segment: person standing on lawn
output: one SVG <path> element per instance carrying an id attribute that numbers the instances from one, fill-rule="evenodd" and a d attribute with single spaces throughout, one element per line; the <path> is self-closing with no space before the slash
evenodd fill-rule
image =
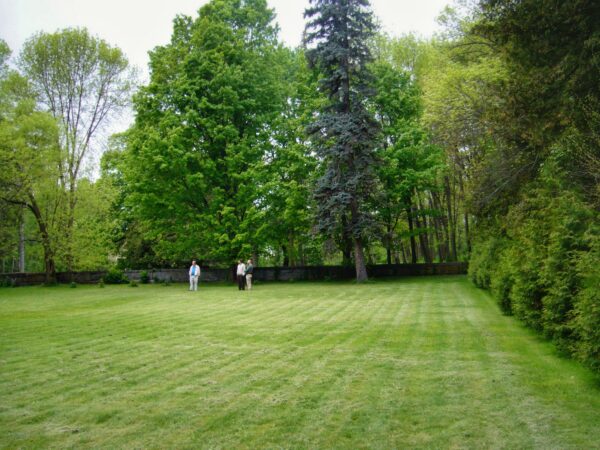
<path id="1" fill-rule="evenodd" d="M 190 291 L 197 291 L 198 280 L 200 276 L 200 267 L 197 265 L 195 260 L 193 260 L 191 266 L 189 270 Z"/>
<path id="2" fill-rule="evenodd" d="M 239 290 L 244 290 L 245 288 L 245 275 L 246 267 L 242 260 L 238 260 L 238 263 L 236 272 Z"/>
<path id="3" fill-rule="evenodd" d="M 246 266 L 245 273 L 247 289 L 250 290 L 252 289 L 253 266 L 251 258 L 249 259 Z"/>

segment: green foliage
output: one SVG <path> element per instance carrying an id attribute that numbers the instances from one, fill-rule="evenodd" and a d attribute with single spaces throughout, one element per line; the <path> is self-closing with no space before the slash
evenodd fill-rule
<path id="1" fill-rule="evenodd" d="M 64 221 L 64 197 L 60 182 L 59 172 L 61 152 L 58 145 L 59 137 L 59 127 L 50 114 L 39 111 L 36 105 L 36 98 L 30 82 L 12 70 L 0 79 L 0 168 L 0 201 L 4 207 L 8 206 L 24 208 L 34 216 L 37 227 L 36 237 L 40 240 L 44 250 L 44 262 L 47 282 L 51 282 L 54 276 L 56 252 L 60 246 Z M 21 220 L 27 220 L 22 216 Z"/>
<path id="2" fill-rule="evenodd" d="M 0 287 L 4 288 L 5 287 L 13 287 L 13 283 L 11 279 L 8 277 L 0 277 Z"/>
<path id="3" fill-rule="evenodd" d="M 97 268 L 103 266 L 95 258 L 106 256 L 104 251 L 99 252 L 98 246 L 89 246 L 96 241 L 96 237 L 82 241 L 80 222 L 81 218 L 77 217 L 82 173 L 90 147 L 96 143 L 95 139 L 99 129 L 108 123 L 111 117 L 129 103 L 134 77 L 127 60 L 121 50 L 92 35 L 85 29 L 65 29 L 50 33 L 39 32 L 26 41 L 19 58 L 19 65 L 31 86 L 37 100 L 59 124 L 56 142 L 60 147 L 60 151 L 52 161 L 56 178 L 55 183 L 60 186 L 62 201 L 57 210 L 64 216 L 56 232 L 47 231 L 55 241 L 60 239 L 60 245 L 55 245 L 56 257 L 61 258 L 67 271 L 84 268 Z"/>
<path id="4" fill-rule="evenodd" d="M 109 256 L 114 253 L 113 231 L 118 225 L 113 208 L 117 195 L 116 188 L 106 179 L 102 178 L 94 182 L 84 179 L 80 180 L 78 184 L 78 206 L 75 212 L 75 220 L 73 226 L 73 255 L 75 267 L 79 270 L 97 270 L 106 268 L 110 266 Z"/>
<path id="5" fill-rule="evenodd" d="M 107 284 L 123 284 L 129 281 L 122 271 L 114 267 L 109 269 L 107 273 L 103 277 L 102 281 Z"/>
<path id="6" fill-rule="evenodd" d="M 129 283 L 129 287 L 139 287 L 139 285 L 137 281 L 135 280 L 130 280 Z"/>
<path id="7" fill-rule="evenodd" d="M 581 111 L 580 105 L 573 104 L 573 100 L 582 101 L 590 96 L 600 99 L 600 87 L 597 82 L 600 57 L 597 48 L 600 42 L 600 28 L 597 23 L 600 16 L 600 4 L 595 0 L 576 0 L 565 2 L 556 2 L 552 0 L 524 0 L 517 2 L 510 0 L 481 0 L 481 20 L 474 26 L 474 32 L 492 42 L 503 52 L 515 75 L 512 88 L 517 95 L 513 105 L 518 107 L 525 106 L 532 116 L 524 119 L 520 127 L 529 128 L 530 135 L 535 128 L 545 135 L 544 140 L 560 132 L 570 121 L 566 118 L 571 116 L 579 123 Z M 535 127 L 535 122 L 544 124 L 543 129 Z"/>
<path id="8" fill-rule="evenodd" d="M 508 243 L 508 239 L 492 239 L 492 245 L 495 245 L 495 254 L 489 255 L 482 255 L 478 258 L 481 262 L 482 256 L 486 259 L 482 263 L 492 265 L 487 270 L 486 275 L 488 279 L 490 289 L 497 300 L 504 314 L 513 315 L 512 293 L 512 289 L 515 282 L 515 266 L 514 262 L 518 256 L 512 247 L 506 248 Z M 474 247 L 473 252 L 473 259 L 478 259 L 475 256 L 476 249 Z"/>
<path id="9" fill-rule="evenodd" d="M 312 191 L 317 170 L 317 159 L 306 136 L 305 129 L 312 119 L 313 112 L 323 103 L 323 96 L 318 93 L 316 76 L 308 69 L 302 50 L 288 53 L 285 62 L 286 71 L 285 76 L 287 101 L 281 113 L 272 124 L 272 145 L 266 152 L 264 164 L 257 180 L 260 210 L 264 212 L 263 221 L 255 233 L 256 239 L 272 249 L 262 259 L 271 257 L 269 264 L 289 266 L 322 263 L 321 248 L 321 239 L 312 232 L 315 206 Z"/>
<path id="10" fill-rule="evenodd" d="M 78 286 L 76 282 L 71 282 L 69 285 L 70 288 L 77 288 L 77 286 Z"/>
<path id="11" fill-rule="evenodd" d="M 493 237 L 489 237 L 477 240 L 474 244 L 471 257 L 469 261 L 469 278 L 479 287 L 485 289 L 489 289 L 491 285 L 491 276 L 496 269 L 496 262 L 499 256 L 499 250 L 503 240 Z"/>
<path id="12" fill-rule="evenodd" d="M 284 106 L 283 70 L 286 53 L 277 45 L 273 11 L 268 9 L 265 1 L 215 0 L 202 7 L 196 19 L 181 16 L 175 19 L 171 43 L 155 48 L 150 55 L 151 78 L 148 85 L 141 88 L 134 100 L 136 124 L 126 135 L 128 148 L 121 167 L 126 182 L 134 187 L 125 201 L 139 223 L 137 229 L 159 257 L 173 261 L 187 259 L 190 253 L 204 255 L 206 259 L 226 264 L 240 255 L 252 254 L 262 243 L 257 234 L 263 232 L 265 213 L 258 203 L 260 199 L 258 182 L 262 182 L 265 152 L 271 147 L 269 126 Z"/>
<path id="13" fill-rule="evenodd" d="M 598 249 L 597 228 L 598 214 L 590 210 L 580 197 L 562 189 L 560 185 L 548 179 L 541 188 L 531 189 L 523 200 L 511 208 L 506 227 L 507 238 L 488 237 L 482 239 L 474 246 L 469 271 L 471 277 L 480 287 L 491 288 L 505 313 L 513 313 L 531 327 L 541 332 L 555 343 L 561 351 L 572 354 L 590 366 L 599 369 L 596 361 L 600 344 L 596 330 L 600 325 L 600 317 L 593 307 L 599 284 L 594 284 L 599 272 L 592 262 L 597 256 Z"/>
<path id="14" fill-rule="evenodd" d="M 140 280 L 142 284 L 148 284 L 150 280 L 150 279 L 149 275 L 147 271 L 142 271 L 140 274 Z"/>
<path id="15" fill-rule="evenodd" d="M 8 71 L 8 66 L 7 62 L 11 54 L 11 51 L 7 43 L 2 39 L 0 39 L 0 77 L 3 77 Z"/>
<path id="16" fill-rule="evenodd" d="M 573 316 L 573 325 L 576 341 L 573 350 L 576 357 L 585 362 L 596 372 L 600 372 L 600 263 L 600 230 L 596 222 L 584 237 L 590 247 L 589 251 L 579 251 L 573 256 L 576 261 L 575 268 L 577 276 L 580 280 L 580 289 L 573 300 L 574 305 Z"/>
<path id="17" fill-rule="evenodd" d="M 598 54 L 593 50 L 600 38 L 598 23 L 600 5 L 590 0 L 558 3 L 544 0 L 482 0 L 468 21 L 458 20 L 460 33 L 452 36 L 449 43 L 440 47 L 440 73 L 426 79 L 425 118 L 440 145 L 452 149 L 453 160 L 466 176 L 470 208 L 477 218 L 477 236 L 470 262 L 470 275 L 477 285 L 491 289 L 505 313 L 512 314 L 553 341 L 560 351 L 572 355 L 598 371 L 598 315 L 593 306 L 598 288 L 595 270 L 590 261 L 597 257 L 596 242 L 600 185 L 600 158 L 597 151 L 600 134 L 600 117 L 596 111 L 600 101 L 597 79 Z"/>

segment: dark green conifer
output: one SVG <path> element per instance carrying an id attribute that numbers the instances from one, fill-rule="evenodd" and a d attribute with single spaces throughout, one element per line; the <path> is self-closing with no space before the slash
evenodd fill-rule
<path id="1" fill-rule="evenodd" d="M 307 47 L 306 54 L 310 65 L 321 73 L 320 89 L 328 95 L 329 102 L 308 129 L 316 145 L 316 150 L 324 165 L 324 173 L 317 183 L 315 194 L 318 206 L 318 229 L 330 236 L 340 233 L 347 239 L 352 239 L 357 282 L 368 280 L 363 249 L 365 236 L 372 227 L 371 217 L 366 208 L 369 199 L 376 191 L 376 177 L 374 173 L 375 149 L 378 132 L 377 124 L 367 107 L 367 102 L 372 93 L 367 65 L 372 59 L 368 44 L 376 31 L 368 0 L 312 0 L 304 15 L 307 20 L 304 43 Z"/>

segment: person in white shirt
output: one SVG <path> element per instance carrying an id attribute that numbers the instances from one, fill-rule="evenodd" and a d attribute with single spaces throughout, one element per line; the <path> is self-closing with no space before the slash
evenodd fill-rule
<path id="1" fill-rule="evenodd" d="M 200 275 L 200 267 L 197 265 L 195 260 L 193 260 L 190 269 L 189 268 L 190 291 L 197 291 L 198 280 Z"/>
<path id="2" fill-rule="evenodd" d="M 238 263 L 236 272 L 239 290 L 245 290 L 245 275 L 246 267 L 242 260 L 238 260 Z"/>
<path id="3" fill-rule="evenodd" d="M 252 261 L 253 260 L 249 259 L 246 266 L 245 271 L 246 285 L 248 290 L 251 290 L 252 288 L 253 266 Z"/>

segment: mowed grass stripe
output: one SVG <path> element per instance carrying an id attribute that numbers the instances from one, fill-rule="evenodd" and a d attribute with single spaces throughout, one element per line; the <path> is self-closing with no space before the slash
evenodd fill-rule
<path id="1" fill-rule="evenodd" d="M 281 386 L 285 387 L 286 383 L 289 379 L 287 377 L 290 371 L 289 367 L 286 372 L 287 361 L 281 361 L 281 364 L 271 369 L 271 377 L 276 380 L 280 380 L 280 383 L 274 385 L 268 386 L 271 393 L 268 396 L 269 400 L 276 404 L 282 405 L 289 404 L 293 404 L 297 401 L 293 396 L 282 394 L 280 389 L 276 389 Z M 302 411 L 304 416 L 308 409 L 304 408 L 292 408 L 292 411 L 283 411 L 279 415 L 291 419 L 283 425 L 289 434 L 290 428 L 296 426 L 304 417 L 300 417 L 298 414 L 293 415 L 289 412 L 298 411 Z M 313 357 L 311 354 L 311 359 L 317 358 L 321 365 L 323 360 L 322 351 Z M 321 378 L 320 382 L 331 388 L 332 384 L 329 379 L 325 379 Z M 340 379 L 340 372 L 332 375 L 334 381 Z M 236 408 L 231 408 L 228 412 L 231 416 L 236 414 Z M 302 367 L 293 367 L 293 372 L 302 372 Z M 222 423 L 224 417 L 220 417 L 214 423 Z M 296 382 L 294 386 L 299 386 Z M 264 415 L 260 415 L 264 420 Z M 316 395 L 317 399 L 321 396 Z M 327 357 L 327 352 L 324 356 Z M 283 371 L 278 369 L 283 368 Z M 308 376 L 306 379 L 310 379 Z"/>
<path id="2" fill-rule="evenodd" d="M 551 347 L 523 328 L 513 319 L 502 316 L 490 298 L 470 285 L 463 276 L 398 280 L 357 285 L 350 283 L 320 283 L 258 284 L 253 292 L 240 292 L 233 286 L 202 285 L 198 293 L 188 293 L 185 286 L 106 287 L 5 289 L 0 291 L 0 385 L 0 447 L 155 448 L 398 448 L 462 447 L 597 448 L 600 401 L 597 380 L 578 364 L 556 357 Z"/>

